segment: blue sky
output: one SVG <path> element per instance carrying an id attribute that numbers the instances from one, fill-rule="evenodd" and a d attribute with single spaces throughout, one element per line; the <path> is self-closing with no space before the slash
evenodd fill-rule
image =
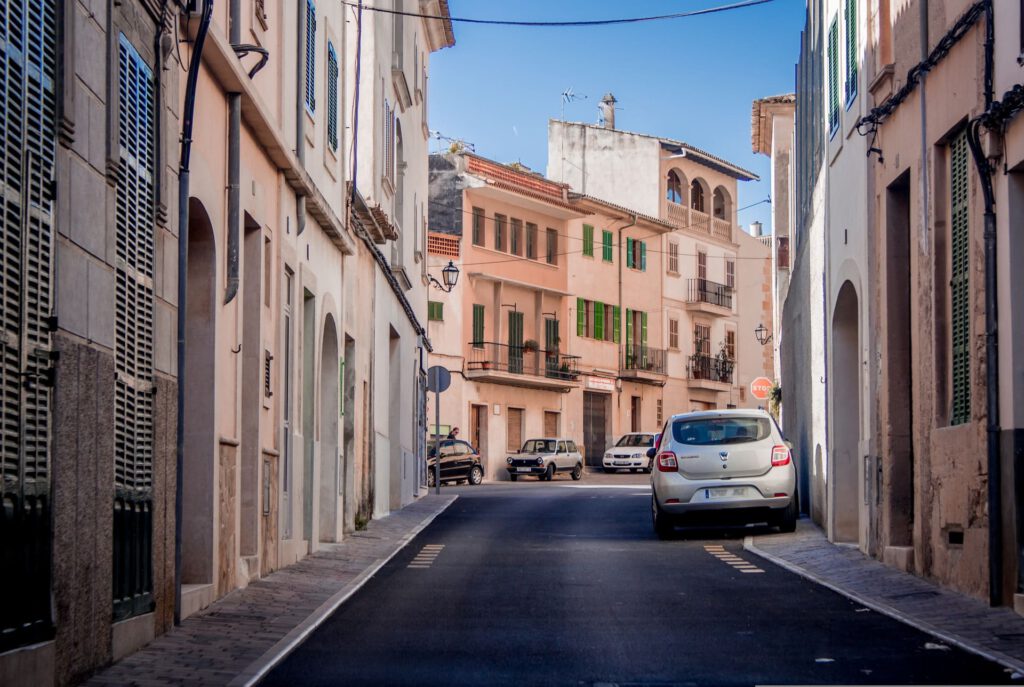
<path id="1" fill-rule="evenodd" d="M 562 92 L 570 87 L 588 98 L 565 105 L 566 120 L 597 122 L 597 103 L 608 90 L 618 99 L 616 127 L 686 141 L 757 173 L 762 182 L 740 182 L 739 208 L 768 197 L 768 157 L 752 154 L 750 140 L 751 102 L 760 97 L 792 92 L 804 11 L 804 0 L 777 0 L 767 4 L 713 15 L 616 26 L 579 28 L 524 28 L 455 24 L 456 46 L 431 55 L 430 129 L 474 144 L 478 153 L 502 162 L 519 161 L 539 172 L 545 172 L 547 119 L 560 117 Z M 491 0 L 448 0 L 452 16 L 525 20 L 580 20 L 663 14 L 728 4 L 735 0 L 677 0 L 614 2 L 607 0 L 518 0 L 510 3 Z M 770 226 L 767 204 L 739 213 L 743 226 L 757 219 Z M 440 143 L 431 141 L 431 151 L 436 151 Z"/>

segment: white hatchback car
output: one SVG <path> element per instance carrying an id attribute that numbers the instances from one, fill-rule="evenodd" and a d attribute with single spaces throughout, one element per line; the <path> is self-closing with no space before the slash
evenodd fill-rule
<path id="1" fill-rule="evenodd" d="M 767 412 L 756 410 L 719 410 L 674 415 L 666 424 L 658 446 L 649 451 L 656 461 L 652 478 L 652 509 L 654 530 L 661 537 L 668 537 L 676 524 L 722 521 L 742 523 L 765 522 L 789 533 L 795 529 L 798 510 L 795 469 L 791 451 L 774 420 Z"/>
<path id="2" fill-rule="evenodd" d="M 656 433 L 632 432 L 623 435 L 614 446 L 610 448 L 603 454 L 602 467 L 605 472 L 615 472 L 621 469 L 651 472 L 653 464 L 653 458 L 647 455 L 649 449 L 655 445 Z"/>
<path id="3" fill-rule="evenodd" d="M 557 472 L 568 472 L 573 480 L 581 480 L 583 473 L 583 458 L 574 441 L 570 439 L 553 437 L 527 440 L 520 451 L 507 457 L 507 470 L 511 481 L 517 481 L 518 477 L 531 474 L 542 480 L 551 481 Z"/>

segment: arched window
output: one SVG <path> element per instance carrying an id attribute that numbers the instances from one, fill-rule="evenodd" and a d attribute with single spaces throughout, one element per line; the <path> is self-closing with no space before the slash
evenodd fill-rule
<path id="1" fill-rule="evenodd" d="M 713 193 L 713 216 L 720 219 L 730 219 L 731 207 L 729 195 L 723 187 L 717 187 Z"/>
<path id="2" fill-rule="evenodd" d="M 667 185 L 666 198 L 671 202 L 678 204 L 682 204 L 682 183 L 678 173 L 674 170 L 669 170 L 667 177 Z"/>
<path id="3" fill-rule="evenodd" d="M 695 179 L 691 184 L 691 208 L 700 212 L 705 212 L 705 193 L 704 188 L 700 181 Z"/>

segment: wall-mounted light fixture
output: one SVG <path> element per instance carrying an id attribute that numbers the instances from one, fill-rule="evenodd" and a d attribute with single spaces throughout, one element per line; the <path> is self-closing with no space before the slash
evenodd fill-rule
<path id="1" fill-rule="evenodd" d="M 442 269 L 442 274 L 443 284 L 430 274 L 427 278 L 434 287 L 447 293 L 451 291 L 457 283 L 459 275 L 459 268 L 450 260 L 447 266 Z"/>
<path id="2" fill-rule="evenodd" d="M 755 330 L 755 336 L 757 340 L 762 346 L 768 344 L 772 339 L 772 335 L 761 322 Z"/>

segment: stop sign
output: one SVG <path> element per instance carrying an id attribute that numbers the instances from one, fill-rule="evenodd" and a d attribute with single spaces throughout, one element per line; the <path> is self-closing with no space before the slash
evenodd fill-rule
<path id="1" fill-rule="evenodd" d="M 770 394 L 773 384 L 772 380 L 762 376 L 755 379 L 751 382 L 750 387 L 751 393 L 754 398 L 760 400 L 767 400 Z"/>

